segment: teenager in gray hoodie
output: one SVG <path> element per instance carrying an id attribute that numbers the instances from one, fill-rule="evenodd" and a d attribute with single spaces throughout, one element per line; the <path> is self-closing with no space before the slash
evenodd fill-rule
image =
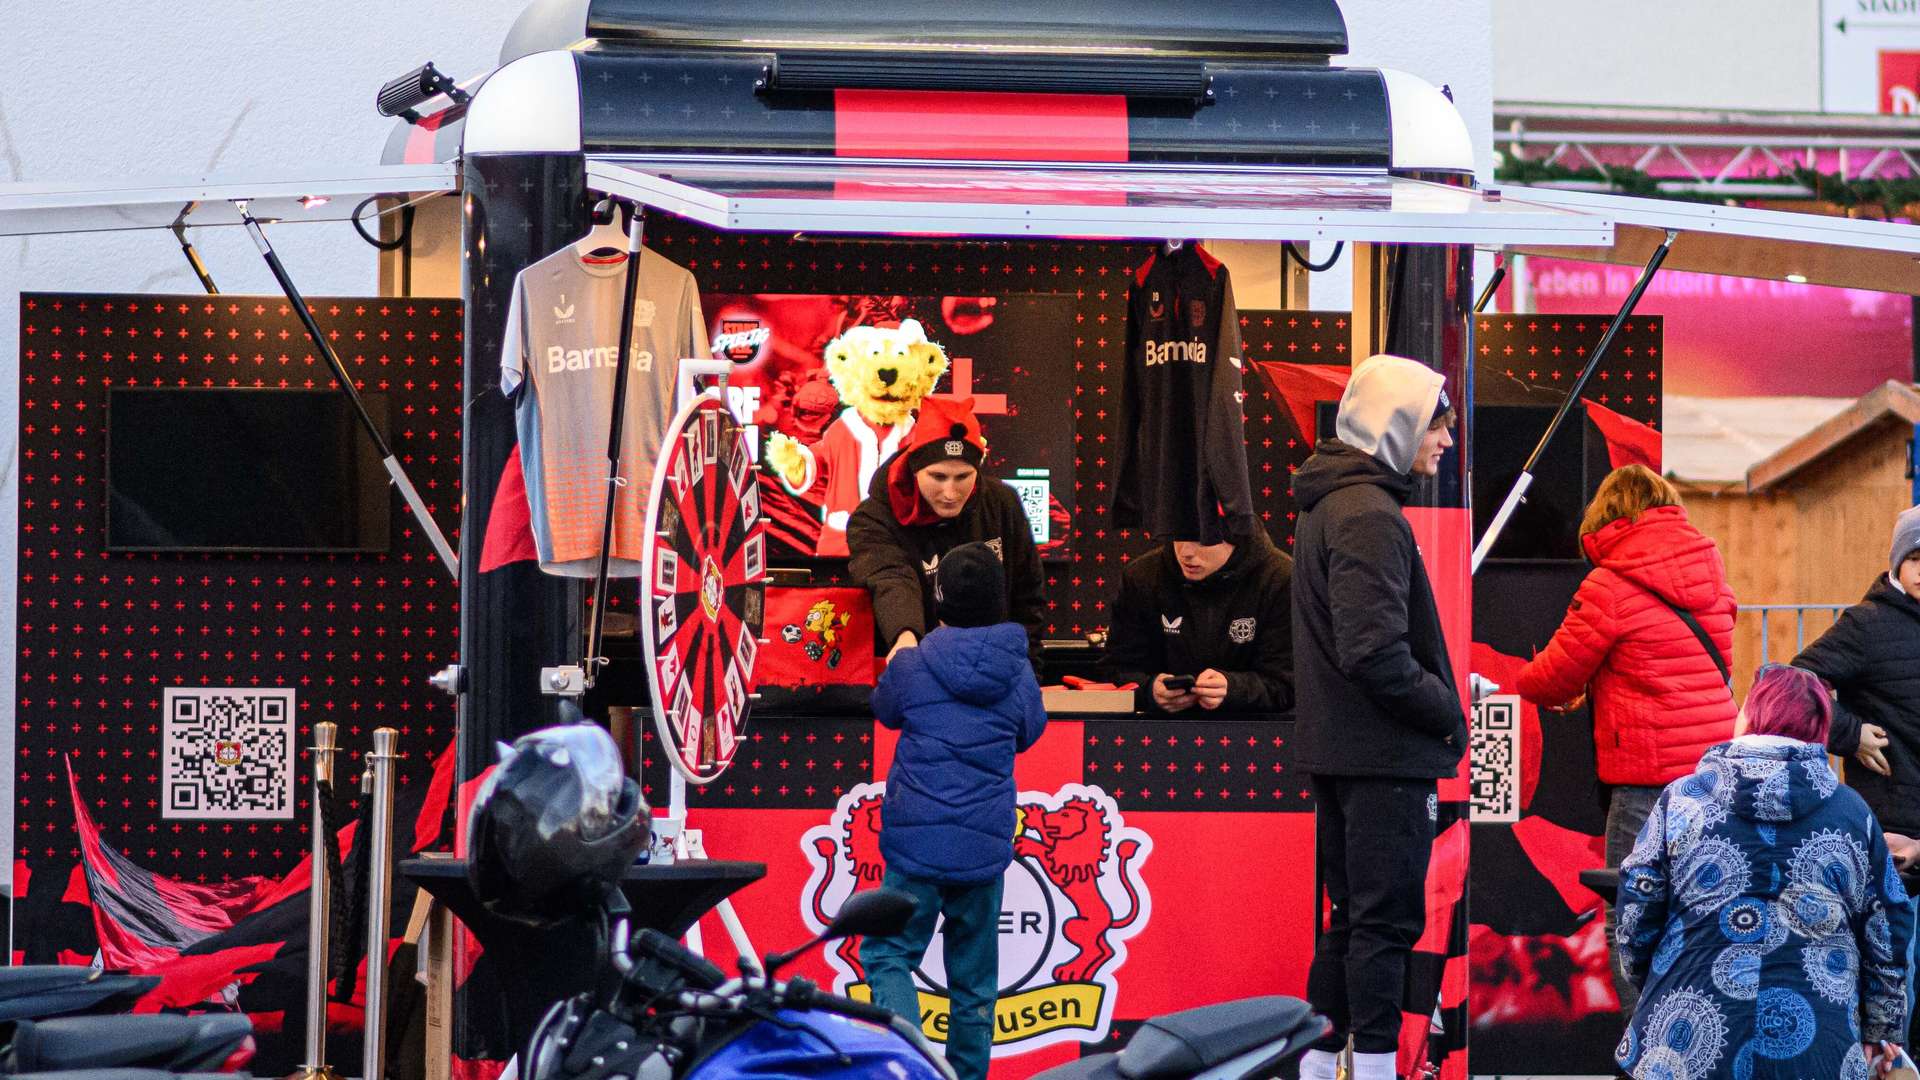
<path id="1" fill-rule="evenodd" d="M 1406 966 L 1424 927 L 1424 888 L 1437 814 L 1437 779 L 1454 775 L 1468 743 L 1466 720 L 1431 586 L 1403 509 L 1418 476 L 1436 476 L 1456 418 L 1439 373 L 1414 360 L 1380 354 L 1356 367 L 1339 407 L 1336 440 L 1323 441 L 1293 479 L 1300 515 L 1296 538 L 1292 612 L 1296 690 L 1295 767 L 1310 775 L 1316 802 L 1316 859 L 1332 905 L 1328 927 L 1318 935 L 1308 987 L 1310 1001 L 1335 1027 L 1301 1062 L 1301 1080 L 1333 1080 L 1337 1053 L 1351 1036 L 1355 1054 L 1353 1080 L 1392 1080 Z"/>

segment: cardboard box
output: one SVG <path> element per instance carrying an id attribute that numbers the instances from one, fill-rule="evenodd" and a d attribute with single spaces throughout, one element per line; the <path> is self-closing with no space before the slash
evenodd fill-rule
<path id="1" fill-rule="evenodd" d="M 1076 690 L 1061 688 L 1043 688 L 1043 705 L 1048 715 L 1083 714 L 1129 714 L 1134 712 L 1135 695 L 1133 690 Z"/>

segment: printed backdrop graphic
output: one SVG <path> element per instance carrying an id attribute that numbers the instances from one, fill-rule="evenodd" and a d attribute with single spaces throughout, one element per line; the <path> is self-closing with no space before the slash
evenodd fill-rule
<path id="1" fill-rule="evenodd" d="M 1291 771 L 1291 723 L 1272 721 L 1077 721 L 1054 719 L 1033 749 L 1017 758 L 1018 834 L 1001 921 L 1001 980 L 993 1077 L 1011 1080 L 1126 1038 L 1149 1016 L 1235 996 L 1303 992 L 1312 939 L 1312 873 L 1280 869 L 1287 854 L 1312 851 L 1312 804 L 1306 778 Z M 898 735 L 868 720 L 838 722 L 767 718 L 750 728 L 734 771 L 710 789 L 690 793 L 692 827 L 702 828 L 710 855 L 766 862 L 768 877 L 734 897 L 740 915 L 758 947 L 783 947 L 815 933 L 854 889 L 878 885 L 883 867 L 877 848 L 881 794 Z M 867 991 L 855 941 L 798 961 L 794 972 L 862 997 Z M 937 938 L 919 973 L 924 1028 L 944 1039 L 945 985 Z M 724 954 L 726 937 L 713 916 L 703 922 L 704 941 Z"/>
<path id="2" fill-rule="evenodd" d="M 945 349 L 950 367 L 933 390 L 937 394 L 974 397 L 989 449 L 985 465 L 988 474 L 1014 484 L 1026 503 L 1045 557 L 1065 555 L 1074 504 L 1073 426 L 1060 422 L 1072 408 L 1074 381 L 1065 360 L 1073 351 L 1073 298 L 1056 294 L 924 297 L 861 295 L 746 295 L 705 293 L 702 298 L 715 354 L 737 364 L 729 379 L 729 397 L 740 422 L 756 426 L 758 447 L 777 432 L 810 447 L 824 470 L 878 465 L 880 461 L 834 460 L 834 427 L 871 431 L 854 415 L 857 390 L 837 391 L 822 360 L 825 346 L 848 328 L 861 325 L 896 326 L 905 319 L 918 320 L 930 340 Z M 787 495 L 770 475 L 766 485 L 777 536 L 789 554 L 812 555 L 819 532 L 822 491 L 833 491 L 826 476 L 798 495 Z"/>
<path id="3" fill-rule="evenodd" d="M 1666 325 L 1666 392 L 1707 397 L 1798 395 L 1845 397 L 1861 395 L 1888 380 L 1908 381 L 1913 377 L 1912 304 L 1907 297 L 1894 294 L 1664 269 L 1656 276 L 1638 307 L 1637 316 L 1662 319 Z M 1524 265 L 1536 314 L 1543 317 L 1618 310 L 1637 277 L 1636 268 L 1529 257 Z M 1501 289 L 1501 307 L 1513 306 L 1511 278 Z M 1820 372 L 1816 383 L 1808 381 L 1809 369 Z"/>
<path id="4" fill-rule="evenodd" d="M 1622 1021 L 1608 971 L 1600 898 L 1578 882 L 1579 871 L 1602 865 L 1604 817 L 1595 773 L 1591 722 L 1584 708 L 1565 714 L 1546 712 L 1512 694 L 1521 666 L 1549 641 L 1586 570 L 1575 535 L 1583 507 L 1617 459 L 1657 453 L 1661 399 L 1667 391 L 1665 331 L 1678 321 L 1637 315 L 1622 327 L 1613 350 L 1583 390 L 1584 419 L 1576 412 L 1543 457 L 1526 504 L 1474 579 L 1472 669 L 1508 690 L 1476 708 L 1473 733 L 1470 967 L 1472 1063 L 1476 1074 L 1609 1075 Z M 1556 315 L 1488 315 L 1475 319 L 1475 517 L 1482 529 L 1613 316 L 1575 312 Z"/>
<path id="5" fill-rule="evenodd" d="M 1005 874 L 1000 933 L 998 999 L 993 1040 L 995 1057 L 1012 1057 L 1059 1043 L 1101 1041 L 1110 1031 L 1116 1008 L 1117 974 L 1126 960 L 1125 941 L 1145 930 L 1151 915 L 1151 896 L 1142 883 L 1143 867 L 1152 850 L 1152 837 L 1127 826 L 1112 797 L 1100 788 L 1071 783 L 1052 793 L 1021 792 L 1014 861 Z M 809 831 L 800 839 L 815 870 L 801 899 L 802 917 L 810 929 L 820 933 L 848 895 L 868 884 L 877 868 L 879 817 L 885 784 L 862 784 L 841 798 L 828 824 Z M 939 932 L 915 973 L 925 1034 L 944 1044 L 951 1010 Z M 836 992 L 871 1001 L 872 991 L 856 949 L 843 947 L 828 952 Z"/>
<path id="6" fill-rule="evenodd" d="M 110 389 L 131 386 L 328 389 L 333 381 L 284 298 L 25 293 L 21 299 L 19 576 L 9 617 L 17 619 L 14 906 L 10 958 L 15 963 L 86 959 L 98 948 L 73 801 L 79 791 L 94 821 L 99 848 L 191 891 L 249 879 L 277 880 L 294 872 L 308 850 L 311 724 L 330 719 L 342 728 L 341 788 L 353 793 L 373 727 L 395 726 L 407 756 L 397 772 L 402 799 L 418 799 L 453 732 L 453 705 L 425 676 L 457 659 L 457 592 L 397 497 L 390 508 L 391 544 L 384 553 L 348 555 L 108 554 L 105 549 L 106 402 Z M 457 544 L 462 341 L 459 302 L 429 299 L 310 298 L 311 308 L 363 392 L 386 395 L 391 442 L 429 507 Z M 298 960 L 282 956 L 263 984 L 274 994 L 299 983 Z M 168 712 L 166 702 L 196 699 L 227 711 L 225 722 Z M 255 1066 L 292 1068 L 297 1048 L 275 1041 Z M 171 761 L 162 751 L 169 730 L 199 750 Z M 260 1019 L 263 1033 L 279 1031 L 278 1016 Z M 275 700 L 292 707 L 286 720 L 271 713 Z M 360 808 L 355 795 L 341 798 L 343 814 Z M 284 903 L 271 918 L 296 918 Z"/>

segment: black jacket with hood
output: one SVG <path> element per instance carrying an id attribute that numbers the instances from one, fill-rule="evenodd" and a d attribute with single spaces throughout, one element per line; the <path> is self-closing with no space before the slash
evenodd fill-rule
<path id="1" fill-rule="evenodd" d="M 1860 602 L 1844 611 L 1832 627 L 1793 660 L 1793 665 L 1819 675 L 1839 692 L 1828 747 L 1834 754 L 1849 758 L 1857 751 L 1862 723 L 1876 724 L 1886 732 L 1890 744 L 1882 751 L 1893 774 L 1886 778 L 1851 760 L 1845 773 L 1849 785 L 1857 789 L 1886 829 L 1911 836 L 1920 835 L 1920 604 L 1882 574 Z"/>
<path id="2" fill-rule="evenodd" d="M 1225 674 L 1229 688 L 1221 710 L 1278 713 L 1292 708 L 1291 558 L 1278 550 L 1262 528 L 1238 546 L 1222 568 L 1198 582 L 1187 581 L 1169 544 L 1160 546 L 1128 563 L 1113 607 L 1106 663 L 1118 682 L 1138 682 L 1137 700 L 1141 709 L 1155 709 L 1150 684 L 1157 674 L 1196 675 L 1210 668 Z M 1197 711 L 1188 715 L 1203 717 L 1213 714 Z"/>
<path id="3" fill-rule="evenodd" d="M 1454 776 L 1468 744 L 1466 719 L 1431 585 L 1402 506 L 1412 492 L 1412 458 L 1440 400 L 1441 375 L 1411 361 L 1368 372 L 1378 357 L 1357 368 L 1341 405 L 1340 440 L 1323 441 L 1293 480 L 1299 508 L 1292 589 L 1296 732 L 1294 742 L 1296 768 L 1321 775 L 1437 779 Z"/>
<path id="4" fill-rule="evenodd" d="M 849 574 L 853 582 L 868 589 L 873 602 L 878 648 L 884 654 L 903 631 L 912 631 L 922 641 L 937 624 L 932 583 L 941 555 L 965 543 L 983 542 L 998 553 L 1006 570 L 1009 620 L 1021 624 L 1027 633 L 1030 659 L 1037 674 L 1041 668 L 1041 640 L 1045 625 L 1044 576 L 1028 519 L 1013 488 L 981 472 L 973 494 L 957 517 L 923 525 L 902 525 L 888 497 L 893 458 L 876 471 L 867 497 L 853 513 L 848 526 Z"/>

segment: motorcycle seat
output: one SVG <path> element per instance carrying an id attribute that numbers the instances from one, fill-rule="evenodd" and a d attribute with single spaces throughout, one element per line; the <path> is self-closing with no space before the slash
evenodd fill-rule
<path id="1" fill-rule="evenodd" d="M 153 1069 L 123 1068 L 105 1068 L 74 1071 L 45 1072 L 13 1074 L 7 1080 L 246 1080 L 246 1074 L 222 1073 L 184 1073 Z"/>
<path id="2" fill-rule="evenodd" d="M 56 1017 L 86 1011 L 130 1008 L 136 999 L 159 984 L 158 978 L 96 971 L 89 967 L 64 965 L 30 965 L 0 969 L 0 1021 Z"/>
<path id="3" fill-rule="evenodd" d="M 1118 1074 L 1128 1080 L 1161 1080 L 1189 1076 L 1272 1043 L 1280 1056 L 1303 1048 L 1327 1030 L 1326 1020 L 1314 1014 L 1308 1002 L 1285 996 L 1267 996 L 1235 1000 L 1154 1017 L 1143 1025 L 1113 1062 Z"/>
<path id="4" fill-rule="evenodd" d="M 246 1016 L 234 1014 L 183 1015 L 147 1015 L 89 1016 L 12 1023 L 10 1032 L 0 1028 L 0 1043 L 7 1044 L 0 1056 L 0 1073 L 12 1074 L 42 1071 L 125 1068 L 204 1071 L 222 1069 L 251 1040 L 252 1024 Z"/>
<path id="5" fill-rule="evenodd" d="M 70 965 L 24 965 L 24 966 L 0 968 L 0 1000 L 27 995 L 45 993 L 93 981 L 99 974 L 89 967 Z"/>

